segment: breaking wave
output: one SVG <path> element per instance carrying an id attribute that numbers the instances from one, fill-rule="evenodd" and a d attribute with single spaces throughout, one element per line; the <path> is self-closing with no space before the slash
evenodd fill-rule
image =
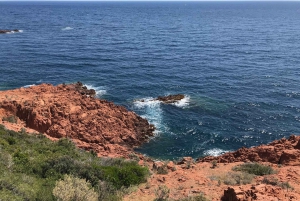
<path id="1" fill-rule="evenodd" d="M 152 124 L 156 127 L 155 131 L 155 135 L 159 135 L 160 133 L 165 132 L 168 128 L 164 125 L 163 120 L 163 111 L 161 107 L 161 102 L 152 98 L 147 98 L 143 99 L 134 101 L 134 105 L 137 109 L 142 110 L 143 114 L 142 117 L 145 118 Z"/>
<path id="2" fill-rule="evenodd" d="M 75 28 L 70 27 L 66 27 L 61 29 L 62 31 L 73 30 Z"/>
<path id="3" fill-rule="evenodd" d="M 204 155 L 207 156 L 218 156 L 223 154 L 227 152 L 230 152 L 222 149 L 216 148 L 212 148 L 214 149 L 211 149 L 204 151 Z"/>
<path id="4" fill-rule="evenodd" d="M 184 108 L 188 106 L 190 101 L 190 96 L 185 95 L 185 97 L 179 101 L 178 101 L 172 104 L 174 105 L 181 108 Z"/>
<path id="5" fill-rule="evenodd" d="M 34 86 L 36 85 L 34 84 L 29 84 L 31 85 L 26 85 L 22 87 L 27 88 Z"/>
<path id="6" fill-rule="evenodd" d="M 100 97 L 101 96 L 107 93 L 106 89 L 104 87 L 100 86 L 101 87 L 96 87 L 92 85 L 84 84 L 84 86 L 85 86 L 89 89 L 94 89 L 96 93 L 96 96 Z"/>

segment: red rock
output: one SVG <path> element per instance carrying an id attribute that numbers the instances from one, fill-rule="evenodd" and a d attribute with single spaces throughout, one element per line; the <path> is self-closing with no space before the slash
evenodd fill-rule
<path id="1" fill-rule="evenodd" d="M 210 156 L 196 160 L 199 162 L 210 162 L 215 160 L 220 163 L 243 162 L 251 161 L 252 162 L 268 162 L 278 164 L 292 165 L 296 165 L 300 164 L 300 150 L 298 149 L 300 141 L 300 136 L 296 136 L 292 135 L 289 139 L 284 139 L 276 140 L 267 145 L 261 145 L 256 147 L 250 148 L 241 148 L 234 152 L 229 152 L 217 157 Z"/>
<path id="2" fill-rule="evenodd" d="M 2 109 L 24 121 L 27 127 L 46 134 L 51 137 L 57 138 L 66 137 L 76 141 L 77 146 L 87 149 L 94 149 L 106 152 L 99 155 L 111 155 L 109 154 L 125 155 L 135 147 L 140 145 L 153 135 L 154 127 L 141 117 L 121 106 L 114 105 L 113 103 L 95 98 L 95 91 L 88 89 L 79 82 L 74 84 L 53 86 L 49 84 L 43 84 L 24 89 L 19 89 L 0 92 L 0 104 Z M 97 143 L 92 145 L 88 143 Z"/>

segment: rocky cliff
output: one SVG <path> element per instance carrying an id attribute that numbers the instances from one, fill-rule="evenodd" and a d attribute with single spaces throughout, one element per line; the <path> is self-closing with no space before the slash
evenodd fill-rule
<path id="1" fill-rule="evenodd" d="M 79 82 L 75 84 L 63 84 L 56 86 L 48 84 L 41 84 L 41 85 L 0 92 L 0 119 L 4 119 L 10 116 L 12 116 L 20 120 L 26 128 L 30 128 L 47 135 L 52 138 L 59 138 L 66 137 L 71 139 L 80 147 L 88 150 L 93 149 L 100 155 L 117 156 L 125 155 L 132 150 L 133 147 L 140 145 L 153 135 L 154 127 L 145 120 L 133 112 L 129 111 L 124 107 L 116 105 L 108 101 L 95 98 L 95 90 L 89 90 Z"/>

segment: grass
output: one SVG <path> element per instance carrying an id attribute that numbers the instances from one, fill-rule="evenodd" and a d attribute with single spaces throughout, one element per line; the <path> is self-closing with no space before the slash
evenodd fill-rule
<path id="1" fill-rule="evenodd" d="M 7 130 L 0 124 L 0 197 L 4 200 L 46 200 L 44 201 L 58 200 L 53 196 L 52 192 L 57 181 L 64 179 L 65 175 L 71 175 L 77 178 L 85 180 L 90 183 L 92 188 L 99 192 L 103 187 L 103 181 L 105 184 L 105 189 L 109 188 L 110 193 L 102 196 L 106 196 L 107 200 L 120 200 L 119 192 L 134 185 L 146 182 L 149 172 L 147 168 L 139 166 L 136 161 L 120 159 L 104 158 L 100 158 L 96 157 L 94 152 L 89 152 L 76 148 L 72 142 L 66 139 L 61 139 L 57 142 L 53 142 L 42 135 L 29 135 Z"/>
<path id="2" fill-rule="evenodd" d="M 275 172 L 273 168 L 269 166 L 264 165 L 257 163 L 245 163 L 234 167 L 233 169 L 234 171 L 238 171 L 247 172 L 247 173 L 256 175 L 261 176 L 265 175 L 274 174 Z"/>
<path id="3" fill-rule="evenodd" d="M 279 179 L 273 178 L 264 177 L 262 181 L 262 183 L 269 184 L 269 185 L 278 186 L 284 189 L 289 189 L 293 190 L 294 188 L 288 183 L 290 182 L 281 182 L 277 180 Z"/>
<path id="4" fill-rule="evenodd" d="M 218 186 L 220 186 L 222 182 L 223 183 L 227 185 L 239 185 L 250 184 L 255 176 L 255 175 L 243 172 L 229 172 L 224 175 L 220 176 L 215 176 L 215 175 L 208 177 L 212 180 L 214 180 L 218 181 Z"/>
<path id="5" fill-rule="evenodd" d="M 4 117 L 3 116 L 2 121 L 6 121 L 12 123 L 17 123 L 17 117 L 16 117 L 12 115 L 10 116 Z"/>

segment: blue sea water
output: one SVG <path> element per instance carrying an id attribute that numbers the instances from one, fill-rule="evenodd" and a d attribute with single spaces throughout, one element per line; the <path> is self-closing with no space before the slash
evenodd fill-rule
<path id="1" fill-rule="evenodd" d="M 21 29 L 23 33 L 0 34 L 0 90 L 12 89 L 46 82 L 55 84 L 81 81 L 88 86 L 96 89 L 99 97 L 122 105 L 146 118 L 157 127 L 156 136 L 136 150 L 153 157 L 164 158 L 175 158 L 183 156 L 199 157 L 206 155 L 215 155 L 242 147 L 250 147 L 294 134 L 299 134 L 300 122 L 300 2 L 0 2 L 0 29 Z M 187 97 L 179 103 L 172 105 L 167 105 L 151 100 L 157 96 L 184 93 Z M 134 100 L 145 99 L 145 102 Z"/>

